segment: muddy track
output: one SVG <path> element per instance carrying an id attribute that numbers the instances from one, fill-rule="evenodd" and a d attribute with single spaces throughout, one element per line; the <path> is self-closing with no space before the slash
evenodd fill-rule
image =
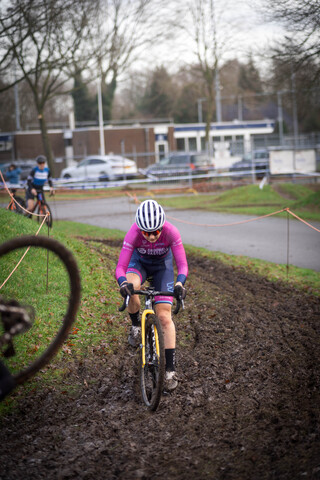
<path id="1" fill-rule="evenodd" d="M 72 364 L 68 384 L 82 385 L 81 391 L 73 397 L 52 391 L 44 391 L 28 396 L 20 402 L 18 411 L 2 420 L 1 428 L 0 479 L 152 479 L 266 479 L 283 480 L 320 478 L 320 433 L 319 429 L 320 397 L 320 299 L 316 298 L 207 259 L 192 256 L 188 258 L 191 274 L 188 280 L 187 306 L 184 312 L 175 319 L 179 344 L 177 356 L 180 385 L 175 393 L 163 397 L 157 412 L 152 414 L 145 410 L 139 397 L 136 353 L 123 341 L 116 354 L 107 358 L 86 359 L 81 365 Z"/>

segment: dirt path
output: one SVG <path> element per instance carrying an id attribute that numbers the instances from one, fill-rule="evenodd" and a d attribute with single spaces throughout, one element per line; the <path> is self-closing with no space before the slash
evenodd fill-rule
<path id="1" fill-rule="evenodd" d="M 80 365 L 72 365 L 68 384 L 83 384 L 82 391 L 73 397 L 52 391 L 30 394 L 20 402 L 18 411 L 2 420 L 1 429 L 0 480 L 32 479 L 175 479 L 221 479 L 239 480 L 266 479 L 283 480 L 320 478 L 319 388 L 320 384 L 320 300 L 221 264 L 201 258 L 189 257 L 191 274 L 188 283 L 187 308 L 176 320 L 179 342 L 178 365 L 181 382 L 176 393 L 163 397 L 158 412 L 151 414 L 145 410 L 139 397 L 136 381 L 136 355 L 123 339 L 117 354 L 107 359 L 88 359 Z"/>

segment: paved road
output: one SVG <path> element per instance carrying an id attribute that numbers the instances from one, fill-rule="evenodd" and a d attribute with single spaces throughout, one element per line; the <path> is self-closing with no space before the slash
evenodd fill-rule
<path id="1" fill-rule="evenodd" d="M 222 224 L 235 222 L 250 218 L 249 216 L 212 213 L 200 211 L 182 211 L 166 208 L 167 219 L 179 228 L 184 243 L 230 254 L 247 256 L 262 259 L 276 263 L 287 263 L 287 220 L 276 216 L 236 226 L 218 227 L 199 226 L 196 224 Z M 54 218 L 61 220 L 69 220 L 107 228 L 112 228 L 126 231 L 134 221 L 136 206 L 127 197 L 108 199 L 60 202 L 51 203 Z M 314 230 L 300 222 L 292 219 L 289 224 L 289 264 L 320 271 L 320 234 Z M 192 223 L 188 225 L 168 217 L 173 217 Z M 312 222 L 315 227 L 320 229 L 320 223 Z"/>

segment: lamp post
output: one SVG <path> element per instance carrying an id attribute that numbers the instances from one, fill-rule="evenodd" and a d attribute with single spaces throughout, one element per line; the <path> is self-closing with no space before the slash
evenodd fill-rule
<path id="1" fill-rule="evenodd" d="M 103 118 L 102 102 L 101 85 L 101 78 L 99 78 L 97 82 L 98 105 L 99 118 L 99 122 L 100 142 L 100 153 L 101 155 L 105 155 L 105 144 L 104 139 Z"/>
<path id="2" fill-rule="evenodd" d="M 283 92 L 279 91 L 277 92 L 278 108 L 278 118 L 279 136 L 280 144 L 282 147 L 283 143 L 283 121 L 282 102 L 282 98 L 281 96 Z"/>

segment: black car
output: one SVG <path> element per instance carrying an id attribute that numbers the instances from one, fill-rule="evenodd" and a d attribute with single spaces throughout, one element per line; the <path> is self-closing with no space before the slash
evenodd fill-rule
<path id="1" fill-rule="evenodd" d="M 148 176 L 162 177 L 189 174 L 204 174 L 215 169 L 213 159 L 206 154 L 195 152 L 178 152 L 169 154 L 168 156 L 162 159 L 157 163 L 151 165 L 144 170 L 144 173 Z"/>
<path id="2" fill-rule="evenodd" d="M 269 173 L 269 151 L 265 149 L 261 149 L 245 154 L 240 161 L 234 163 L 229 169 L 230 172 L 239 173 L 239 175 L 234 175 L 240 178 L 242 171 L 245 175 L 247 171 L 250 175 L 253 167 L 256 173 L 256 178 L 262 178 Z"/>

